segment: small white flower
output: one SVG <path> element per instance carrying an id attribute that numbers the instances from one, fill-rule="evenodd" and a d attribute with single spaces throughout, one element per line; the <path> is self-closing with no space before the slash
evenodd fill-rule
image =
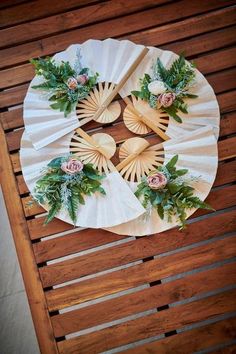
<path id="1" fill-rule="evenodd" d="M 158 80 L 156 80 L 149 83 L 148 88 L 149 91 L 154 95 L 158 95 L 164 93 L 166 90 L 166 88 L 163 82 Z"/>

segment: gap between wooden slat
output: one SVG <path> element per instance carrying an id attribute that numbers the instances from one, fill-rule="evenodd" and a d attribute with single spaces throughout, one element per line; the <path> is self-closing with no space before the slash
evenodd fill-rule
<path id="1" fill-rule="evenodd" d="M 236 290 L 232 290 L 227 292 L 216 295 L 174 308 L 151 315 L 136 320 L 130 321 L 130 324 L 126 323 L 86 335 L 63 341 L 58 343 L 59 350 L 61 354 L 68 354 L 75 353 L 78 349 L 83 352 L 100 352 L 114 348 L 128 343 L 155 335 L 167 332 L 177 328 L 180 328 L 187 324 L 202 321 L 214 316 L 218 316 L 225 312 L 228 313 L 236 310 L 235 295 L 236 297 Z"/>
<path id="2" fill-rule="evenodd" d="M 174 336 L 139 346 L 136 346 L 135 348 L 123 351 L 122 350 L 122 354 L 142 354 L 146 353 L 171 354 L 176 352 L 177 347 L 180 354 L 187 354 L 202 351 L 214 346 L 233 340 L 236 336 L 236 317 L 234 317 L 211 324 L 192 329 L 185 332 L 180 333 L 176 336 Z"/>
<path id="3" fill-rule="evenodd" d="M 94 299 L 138 286 L 147 283 L 174 275 L 183 272 L 196 269 L 203 266 L 223 260 L 231 258 L 235 256 L 236 248 L 236 237 L 229 236 L 225 239 L 216 241 L 213 243 L 201 246 L 175 254 L 157 259 L 119 271 L 109 274 L 79 282 L 52 290 L 45 293 L 50 311 L 67 307 Z"/>

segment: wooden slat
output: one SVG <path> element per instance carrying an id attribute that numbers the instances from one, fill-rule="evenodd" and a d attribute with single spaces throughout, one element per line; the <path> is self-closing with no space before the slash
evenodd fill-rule
<path id="1" fill-rule="evenodd" d="M 0 119 L 3 129 L 6 130 L 16 128 L 23 126 L 23 108 L 19 108 L 9 111 L 0 113 Z"/>
<path id="2" fill-rule="evenodd" d="M 168 250 L 196 242 L 202 237 L 210 238 L 219 235 L 229 232 L 234 231 L 234 219 L 236 216 L 234 211 L 218 215 L 214 215 L 208 219 L 200 221 L 196 224 L 194 223 L 187 226 L 189 227 L 179 233 L 178 229 L 165 231 L 165 233 L 159 233 L 144 239 L 138 239 L 137 241 L 128 243 L 124 247 L 120 246 L 109 250 L 115 254 L 115 259 L 111 259 L 113 265 L 120 256 L 122 264 L 124 264 L 138 257 L 148 257 L 163 249 L 160 247 L 169 247 Z M 71 234 L 42 242 L 35 243 L 33 247 L 36 259 L 38 263 L 85 250 L 103 244 L 105 241 L 110 242 L 124 238 L 123 236 L 119 236 L 112 233 L 108 233 L 104 230 L 84 230 L 83 232 Z M 199 228 L 204 231 L 204 235 L 198 233 Z M 111 260 L 106 260 L 102 260 L 104 267 L 104 262 L 110 263 Z M 116 248 L 122 253 L 120 255 L 116 254 Z M 171 237 L 173 244 L 169 244 L 169 237 Z M 107 254 L 108 251 L 103 251 L 100 255 L 104 253 Z M 156 243 L 155 242 L 159 243 L 153 246 L 153 250 L 151 245 Z M 132 247 L 134 247 L 135 252 L 132 251 Z M 110 259 L 110 253 L 109 251 L 108 258 Z M 95 259 L 93 262 L 89 259 L 88 261 L 94 263 Z M 225 218 L 226 223 L 222 222 Z M 102 265 L 99 266 L 101 269 Z"/>
<path id="3" fill-rule="evenodd" d="M 224 115 L 221 120 L 220 132 L 220 136 L 224 136 L 236 133 L 236 112 L 232 112 Z"/>
<path id="4" fill-rule="evenodd" d="M 218 316 L 236 310 L 236 301 L 235 303 L 236 290 L 232 290 L 227 292 L 219 294 L 203 299 L 179 306 L 154 314 L 108 328 L 71 339 L 65 340 L 58 343 L 59 350 L 61 354 L 77 354 L 79 349 L 82 353 L 97 353 L 127 344 L 139 340 L 154 336 L 183 327 L 192 323 L 194 323 Z"/>
<path id="5" fill-rule="evenodd" d="M 218 143 L 219 161 L 220 161 L 232 158 L 236 156 L 236 137 L 231 137 Z"/>
<path id="6" fill-rule="evenodd" d="M 171 354 L 176 353 L 187 354 L 200 351 L 212 347 L 226 343 L 232 340 L 236 337 L 236 317 L 220 321 L 213 324 L 202 326 L 198 328 L 187 331 L 174 336 L 140 346 L 134 348 L 126 351 L 122 351 L 122 354 Z M 225 353 L 229 354 L 226 348 Z"/>
<path id="7" fill-rule="evenodd" d="M 50 4 L 47 0 L 41 0 L 39 1 L 35 1 L 24 4 L 11 8 L 3 10 L 0 15 L 0 28 L 4 27 L 27 21 L 45 16 L 46 17 L 52 14 L 58 13 L 78 7 L 84 5 L 88 5 L 96 0 L 79 0 L 79 4 L 77 0 L 61 0 L 57 2 L 52 1 Z"/>
<path id="8" fill-rule="evenodd" d="M 214 54 L 205 55 L 196 59 L 195 58 L 195 62 L 200 71 L 206 74 L 210 72 L 217 71 L 225 69 L 232 67 L 236 65 L 236 49 L 235 47 L 233 48 L 225 49 L 218 52 L 217 51 L 217 56 L 214 52 Z"/>
<path id="9" fill-rule="evenodd" d="M 155 46 L 165 45 L 170 42 L 178 41 L 181 39 L 199 34 L 204 33 L 218 29 L 235 24 L 236 15 L 233 7 L 226 8 L 207 13 L 207 14 L 200 15 L 186 19 L 182 21 L 177 21 L 174 23 L 156 27 L 129 35 L 129 39 L 134 42 L 146 45 Z"/>
<path id="10" fill-rule="evenodd" d="M 233 68 L 209 75 L 208 74 L 207 79 L 210 84 L 213 88 L 216 94 L 217 93 L 218 94 L 222 92 L 231 90 L 235 89 L 236 85 L 236 69 L 234 68 Z"/>
<path id="11" fill-rule="evenodd" d="M 162 46 L 162 49 L 170 50 L 177 53 L 185 52 L 185 56 L 190 56 L 199 55 L 199 54 L 220 48 L 226 47 L 235 44 L 236 40 L 236 26 L 231 26 L 233 27 L 226 28 L 216 31 L 209 33 L 205 33 L 201 35 L 188 39 L 179 42 L 179 41 Z"/>
<path id="12" fill-rule="evenodd" d="M 122 265 L 163 253 L 174 250 L 180 247 L 184 247 L 193 243 L 208 239 L 215 236 L 223 234 L 225 230 L 234 231 L 236 228 L 236 220 L 234 223 L 233 218 L 236 218 L 236 213 L 233 212 L 226 215 L 219 215 L 214 218 L 210 218 L 189 225 L 187 231 L 181 232 L 176 229 L 171 231 L 119 245 L 103 250 L 94 252 L 89 255 L 80 256 L 43 267 L 39 269 L 41 279 L 44 287 L 48 287 L 88 275 L 96 273 Z M 221 225 L 225 217 L 228 221 L 229 225 Z M 170 236 L 173 243 L 169 244 Z M 197 232 L 201 229 L 201 233 Z"/>
<path id="13" fill-rule="evenodd" d="M 7 107 L 15 105 L 22 103 L 26 94 L 28 88 L 28 84 L 26 84 L 13 88 L 0 92 L 0 108 L 5 107 Z"/>
<path id="14" fill-rule="evenodd" d="M 219 105 L 221 112 L 230 112 L 235 110 L 236 92 L 236 90 L 229 92 L 218 95 L 218 97 L 217 97 Z"/>
<path id="15" fill-rule="evenodd" d="M 221 240 L 219 240 L 203 246 L 199 246 L 189 250 L 180 252 L 176 254 L 152 260 L 148 262 L 117 271 L 94 278 L 82 281 L 81 282 L 65 286 L 46 292 L 48 306 L 51 311 L 64 308 L 73 305 L 132 288 L 143 284 L 152 282 L 183 272 L 191 270 L 223 260 L 231 258 L 235 256 L 236 248 L 236 237 L 231 237 Z"/>
<path id="16" fill-rule="evenodd" d="M 18 4 L 22 3 L 30 2 L 30 0 L 26 1 L 28 0 L 1 0 L 0 5 L 0 9 L 7 8 L 8 8 L 15 5 L 20 5 Z"/>
<path id="17" fill-rule="evenodd" d="M 213 186 L 216 187 L 220 186 L 225 184 L 234 182 L 236 178 L 236 160 L 232 160 L 234 161 L 227 162 L 219 165 L 217 172 L 216 178 L 214 183 Z"/>
<path id="18" fill-rule="evenodd" d="M 24 44 L 8 49 L 4 49 L 0 51 L 1 59 L 0 66 L 1 68 L 13 65 L 27 61 L 32 54 L 34 57 L 48 55 L 64 49 L 73 42 L 82 42 L 92 37 L 99 39 L 103 39 L 109 33 L 109 37 L 115 37 L 128 34 L 128 33 L 153 26 L 157 26 L 170 21 L 179 20 L 183 17 L 183 7 L 185 8 L 184 15 L 186 17 L 216 9 L 225 6 L 234 4 L 234 0 L 219 0 L 217 1 L 211 0 L 201 3 L 196 0 L 188 1 L 185 0 L 173 3 L 162 7 L 139 12 L 139 13 L 126 16 L 122 18 L 118 18 L 93 25 L 76 30 L 71 31 L 68 33 L 64 33 L 29 43 Z"/>
<path id="19" fill-rule="evenodd" d="M 33 253 L 26 222 L 24 216 L 19 195 L 18 194 L 15 178 L 12 171 L 10 159 L 7 151 L 7 147 L 2 127 L 0 126 L 0 159 L 1 163 L 0 174 L 0 180 L 4 196 L 15 244 L 18 256 L 19 263 L 22 271 L 25 286 L 37 335 L 42 352 L 50 354 L 54 354 L 58 352 L 52 330 L 51 324 L 48 313 L 44 295 L 39 277 L 37 266 L 35 262 Z"/>
<path id="20" fill-rule="evenodd" d="M 76 232 L 55 238 L 33 244 L 34 253 L 38 263 L 44 262 L 44 261 L 56 258 L 74 253 L 83 251 L 88 250 L 92 248 L 101 246 L 110 243 L 121 240 L 126 238 L 126 236 L 119 235 L 109 232 L 105 230 L 89 229 L 84 230 Z"/>
<path id="21" fill-rule="evenodd" d="M 211 354 L 235 354 L 236 350 L 236 344 L 233 344 L 229 345 L 224 348 L 223 348 L 216 350 L 212 351 Z"/>
<path id="22" fill-rule="evenodd" d="M 163 26 L 159 26 L 153 29 L 138 33 L 134 35 L 126 35 L 125 38 L 138 42 L 142 44 L 157 46 L 175 40 L 179 40 L 188 36 L 195 35 L 226 26 L 234 24 L 236 20 L 236 12 L 231 8 L 222 9 L 192 18 Z M 30 64 L 24 64 L 16 67 L 4 70 L 0 74 L 0 88 L 7 87 L 23 83 L 32 79 L 34 71 Z M 211 44 L 206 38 L 207 42 L 202 39 L 198 41 L 198 49 L 201 52 L 207 51 Z M 222 38 L 222 42 L 226 41 L 226 37 Z M 178 44 L 178 48 L 174 49 L 179 50 L 181 44 Z M 190 50 L 188 46 L 188 50 Z"/>
<path id="23" fill-rule="evenodd" d="M 233 286 L 236 281 L 236 264 L 232 263 L 221 267 L 209 270 L 190 275 L 180 279 L 166 283 L 153 286 L 149 288 L 130 294 L 89 306 L 76 310 L 63 313 L 52 317 L 52 323 L 54 330 L 55 336 L 59 337 L 88 328 L 129 316 L 138 313 L 157 308 L 198 295 L 228 286 Z"/>
<path id="24" fill-rule="evenodd" d="M 36 39 L 56 33 L 64 32 L 74 28 L 78 28 L 90 24 L 94 22 L 103 21 L 110 18 L 113 18 L 114 16 L 119 17 L 123 15 L 127 15 L 133 12 L 143 10 L 169 2 L 170 0 L 151 0 L 138 0 L 134 1 L 128 0 L 125 3 L 121 0 L 116 1 L 100 3 L 79 9 L 52 16 L 38 20 L 27 22 L 27 23 L 1 30 L 0 47 L 11 46 Z"/>

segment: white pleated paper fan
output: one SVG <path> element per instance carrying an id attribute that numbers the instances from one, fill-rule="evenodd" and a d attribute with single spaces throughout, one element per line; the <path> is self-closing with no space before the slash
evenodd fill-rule
<path id="1" fill-rule="evenodd" d="M 107 174 L 101 185 L 106 192 L 106 196 L 96 193 L 90 196 L 85 196 L 85 205 L 79 205 L 77 216 L 77 221 L 76 226 L 89 227 L 94 228 L 109 227 L 129 221 L 136 218 L 145 212 L 145 211 L 138 199 L 136 198 L 126 182 L 122 178 L 118 172 L 112 172 Z M 23 175 L 26 183 L 32 195 L 36 182 L 42 175 L 42 169 L 53 159 L 70 153 L 70 143 L 74 132 L 68 134 L 54 142 L 39 150 L 35 150 L 27 133 L 24 132 L 21 143 L 20 157 Z M 73 224 L 69 216 L 67 211 L 60 211 L 57 215 L 58 218 L 68 223 Z M 48 210 L 47 205 L 42 205 L 45 210 Z"/>
<path id="2" fill-rule="evenodd" d="M 107 39 L 103 41 L 95 40 L 89 40 L 80 45 L 78 44 L 69 46 L 65 51 L 58 53 L 53 57 L 57 63 L 69 61 L 70 65 L 74 67 L 76 63 L 77 53 L 80 52 L 82 67 L 88 67 L 91 71 L 99 73 L 98 82 L 111 82 L 117 85 L 132 64 L 142 51 L 144 46 L 135 44 L 126 40 L 120 41 L 112 39 Z M 30 85 L 24 101 L 24 112 L 23 116 L 26 130 L 35 148 L 39 149 L 47 145 L 70 132 L 80 126 L 76 111 L 72 112 L 68 117 L 64 117 L 64 112 L 60 112 L 51 108 L 48 100 L 48 96 L 45 92 L 31 87 L 41 83 L 45 80 L 39 76 L 35 76 Z M 118 115 L 120 110 L 117 109 Z"/>
<path id="3" fill-rule="evenodd" d="M 178 115 L 182 118 L 183 123 L 178 123 L 172 118 L 170 118 L 168 127 L 165 133 L 171 138 L 177 138 L 182 135 L 208 125 L 212 126 L 216 138 L 218 138 L 219 132 L 219 124 L 220 116 L 219 107 L 213 89 L 202 74 L 196 68 L 196 81 L 194 86 L 189 91 L 189 93 L 198 95 L 198 98 L 192 99 L 186 99 L 185 101 L 188 105 L 188 113 L 186 114 L 178 111 Z M 126 83 L 120 93 L 122 97 L 126 97 L 130 95 L 132 90 L 140 90 L 140 84 L 139 79 L 144 77 L 145 72 L 152 76 L 152 68 L 155 63 L 158 57 L 166 68 L 170 67 L 174 60 L 178 59 L 178 55 L 172 52 L 159 49 L 153 47 L 149 47 L 149 51 L 137 68 Z M 154 110 L 151 107 L 150 112 Z"/>
<path id="4" fill-rule="evenodd" d="M 179 158 L 176 167 L 180 169 L 188 169 L 189 171 L 187 176 L 192 176 L 189 185 L 194 187 L 196 191 L 195 193 L 201 200 L 205 200 L 214 182 L 216 174 L 218 161 L 217 150 L 217 143 L 211 127 L 204 127 L 186 135 L 182 138 L 169 140 L 163 143 L 164 151 L 164 165 L 174 156 L 178 154 Z M 137 236 L 143 236 L 164 231 L 177 225 L 177 221 L 174 217 L 171 223 L 167 222 L 166 218 L 161 220 L 156 210 L 152 209 L 151 214 L 142 215 L 137 219 L 127 223 L 110 228 L 105 228 L 109 231 L 124 235 Z M 138 184 L 137 182 L 127 182 L 132 190 L 135 192 Z M 192 209 L 187 212 L 188 218 L 197 209 Z"/>

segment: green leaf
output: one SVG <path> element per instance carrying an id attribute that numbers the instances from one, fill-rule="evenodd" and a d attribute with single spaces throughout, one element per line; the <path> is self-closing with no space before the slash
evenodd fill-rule
<path id="1" fill-rule="evenodd" d="M 54 218 L 61 208 L 61 202 L 57 201 L 49 210 L 48 216 L 47 217 L 44 223 L 45 224 L 47 224 Z"/>
<path id="2" fill-rule="evenodd" d="M 85 165 L 84 166 L 83 171 L 85 175 L 91 179 L 100 181 L 101 180 L 105 177 L 104 176 L 99 174 L 98 173 L 93 167 L 91 164 L 87 164 Z"/>
<path id="3" fill-rule="evenodd" d="M 167 185 L 167 187 L 171 194 L 175 194 L 176 193 L 181 189 L 181 185 L 176 184 L 171 182 L 170 181 Z"/>
<path id="4" fill-rule="evenodd" d="M 68 197 L 68 201 L 67 208 L 70 216 L 75 226 L 77 219 L 78 202 L 77 196 L 73 193 L 73 189 L 71 189 L 71 196 Z"/>
<path id="5" fill-rule="evenodd" d="M 161 204 L 159 204 L 157 208 L 157 209 L 158 214 L 163 221 L 164 218 L 164 210 Z"/>
<path id="6" fill-rule="evenodd" d="M 56 158 L 51 161 L 47 164 L 48 167 L 53 168 L 59 168 L 61 165 L 62 161 L 62 157 L 57 157 L 59 158 Z"/>
<path id="7" fill-rule="evenodd" d="M 186 169 L 181 169 L 176 171 L 177 176 L 182 176 L 188 173 L 188 170 Z"/>
<path id="8" fill-rule="evenodd" d="M 173 168 L 173 166 L 174 168 L 178 160 L 178 155 L 176 155 L 172 158 L 171 159 L 165 166 L 168 170 Z"/>

